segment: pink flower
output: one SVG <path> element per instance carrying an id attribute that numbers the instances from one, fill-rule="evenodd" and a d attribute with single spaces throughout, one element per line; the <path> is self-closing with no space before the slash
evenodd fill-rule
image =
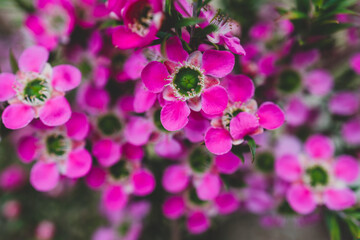
<path id="1" fill-rule="evenodd" d="M 25 170 L 21 167 L 16 165 L 12 165 L 4 169 L 0 174 L 0 187 L 4 190 L 15 190 L 21 187 L 25 183 L 25 179 L 26 175 Z"/>
<path id="2" fill-rule="evenodd" d="M 180 40 L 176 37 L 172 37 L 167 42 L 166 47 L 168 60 L 164 64 L 156 61 L 151 62 L 142 70 L 142 80 L 146 88 L 150 91 L 156 93 L 162 93 L 163 97 L 166 101 L 161 111 L 161 121 L 163 126 L 170 131 L 174 131 L 182 129 L 188 122 L 188 117 L 190 114 L 190 109 L 197 111 L 203 110 L 207 114 L 219 114 L 226 108 L 227 102 L 227 92 L 223 87 L 219 86 L 219 82 L 218 78 L 223 77 L 232 71 L 234 64 L 234 56 L 230 53 L 225 51 L 207 50 L 203 54 L 198 51 L 194 52 L 189 56 L 187 52 L 182 48 Z"/>
<path id="3" fill-rule="evenodd" d="M 39 118 L 46 126 L 58 126 L 67 122 L 71 115 L 71 108 L 64 96 L 64 92 L 74 89 L 80 84 L 81 78 L 81 72 L 76 68 L 69 65 L 60 65 L 53 68 L 46 62 L 49 54 L 47 50 L 39 46 L 35 46 L 27 49 L 23 52 L 19 59 L 19 66 L 20 70 L 15 75 L 8 73 L 4 73 L 0 74 L 0 85 L 2 92 L 0 95 L 0 101 L 7 101 L 11 104 L 3 111 L 2 119 L 5 126 L 10 129 L 17 129 L 22 128 L 29 124 L 35 118 Z"/>
<path id="4" fill-rule="evenodd" d="M 177 219 L 183 215 L 185 210 L 185 202 L 183 198 L 179 196 L 171 196 L 173 197 L 168 197 L 165 201 L 162 207 L 163 212 L 165 216 L 166 217 L 170 219 Z"/>
<path id="5" fill-rule="evenodd" d="M 210 226 L 210 221 L 206 215 L 202 212 L 201 211 L 197 211 L 190 214 L 187 219 L 186 225 L 189 232 L 193 234 L 199 234 L 205 232 Z"/>
<path id="6" fill-rule="evenodd" d="M 343 137 L 345 142 L 352 145 L 360 145 L 360 119 L 358 118 L 353 118 L 343 124 L 341 131 L 341 133 Z"/>
<path id="7" fill-rule="evenodd" d="M 121 12 L 121 16 L 125 24 L 112 29 L 112 40 L 114 45 L 120 49 L 127 49 L 146 46 L 154 40 L 155 40 L 157 31 L 160 29 L 162 22 L 163 15 L 162 10 L 162 1 L 158 0 L 130 0 L 125 3 L 122 8 Z"/>
<path id="8" fill-rule="evenodd" d="M 263 128 L 271 130 L 280 127 L 284 121 L 284 113 L 278 106 L 270 102 L 265 102 L 257 110 L 257 103 L 251 98 L 254 93 L 254 86 L 251 79 L 244 75 L 235 75 L 233 76 L 228 76 L 226 81 L 230 101 L 227 108 L 223 113 L 221 117 L 214 118 L 211 122 L 211 126 L 205 134 L 205 144 L 209 151 L 215 154 L 221 155 L 230 151 L 233 144 L 236 145 L 243 142 L 244 137 L 257 134 L 262 132 Z"/>
<path id="9" fill-rule="evenodd" d="M 69 39 L 70 35 L 74 28 L 75 24 L 75 13 L 73 5 L 70 1 L 58 0 L 39 0 L 35 2 L 37 10 L 36 12 L 27 16 L 24 23 L 32 35 L 38 45 L 42 46 L 50 50 L 56 48 L 59 43 L 66 43 Z"/>
<path id="10" fill-rule="evenodd" d="M 358 53 L 354 55 L 350 60 L 350 65 L 353 70 L 358 74 L 360 75 L 360 53 Z"/>
<path id="11" fill-rule="evenodd" d="M 42 240 L 51 240 L 53 237 L 55 233 L 55 226 L 53 222 L 45 220 L 39 223 L 36 229 L 36 233 L 35 234 L 37 239 Z"/>
<path id="12" fill-rule="evenodd" d="M 19 142 L 18 149 L 19 157 L 25 162 L 29 162 L 35 159 L 39 160 L 34 164 L 30 173 L 30 182 L 37 191 L 49 191 L 55 188 L 59 181 L 61 174 L 69 178 L 78 178 L 87 174 L 91 167 L 92 161 L 90 153 L 84 148 L 85 144 L 84 140 L 88 133 L 89 128 L 89 124 L 85 115 L 80 113 L 73 113 L 71 119 L 62 127 L 36 130 L 33 135 L 23 137 Z"/>
<path id="13" fill-rule="evenodd" d="M 356 159 L 351 156 L 346 155 L 338 156 L 335 161 L 333 156 L 334 150 L 333 143 L 327 137 L 320 135 L 314 135 L 307 140 L 305 144 L 306 155 L 298 154 L 300 155 L 287 154 L 280 156 L 276 161 L 275 167 L 277 175 L 282 179 L 292 183 L 286 196 L 288 202 L 295 211 L 301 214 L 308 214 L 314 211 L 317 205 L 325 205 L 332 210 L 342 210 L 351 207 L 356 201 L 355 193 L 346 186 L 358 179 L 360 171 L 359 165 Z"/>

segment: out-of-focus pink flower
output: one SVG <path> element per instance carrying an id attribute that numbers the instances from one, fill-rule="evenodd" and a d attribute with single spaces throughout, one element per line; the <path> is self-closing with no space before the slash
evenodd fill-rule
<path id="1" fill-rule="evenodd" d="M 36 239 L 41 240 L 50 240 L 54 237 L 55 231 L 55 226 L 53 222 L 44 220 L 46 221 L 44 221 L 40 222 L 37 226 L 35 234 Z"/>
<path id="2" fill-rule="evenodd" d="M 319 96 L 323 96 L 329 93 L 332 89 L 334 80 L 330 73 L 323 69 L 315 69 L 317 70 L 313 70 L 306 75 L 304 79 L 304 83 L 306 88 L 308 89 L 311 94 Z"/>
<path id="3" fill-rule="evenodd" d="M 346 142 L 353 145 L 360 145 L 360 119 L 358 118 L 353 118 L 343 124 L 341 131 L 341 133 L 345 141 Z"/>
<path id="4" fill-rule="evenodd" d="M 330 100 L 329 103 L 329 109 L 331 113 L 344 116 L 347 116 L 355 114 L 358 111 L 359 107 L 359 98 L 355 93 L 348 91 L 342 91 L 344 92 L 339 92 L 333 95 Z"/>
<path id="5" fill-rule="evenodd" d="M 15 190 L 21 187 L 25 182 L 26 173 L 24 169 L 21 167 L 17 165 L 12 165 L 4 169 L 0 174 L 0 187 L 4 190 L 10 191 Z"/>

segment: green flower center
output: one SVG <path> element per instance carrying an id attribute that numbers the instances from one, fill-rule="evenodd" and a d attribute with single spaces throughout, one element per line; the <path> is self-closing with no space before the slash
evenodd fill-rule
<path id="1" fill-rule="evenodd" d="M 278 82 L 278 89 L 285 93 L 293 93 L 297 91 L 301 86 L 301 80 L 300 75 L 296 72 L 292 70 L 285 70 L 280 74 Z"/>
<path id="2" fill-rule="evenodd" d="M 229 130 L 230 126 L 230 121 L 231 123 L 232 118 L 236 117 L 239 113 L 243 112 L 243 110 L 237 107 L 231 107 L 223 114 L 222 118 L 222 122 L 223 126 Z"/>
<path id="3" fill-rule="evenodd" d="M 204 77 L 200 70 L 195 67 L 191 66 L 184 66 L 175 71 L 172 82 L 172 84 L 174 88 L 179 96 L 179 97 L 183 97 L 187 99 L 200 95 L 203 89 L 204 83 Z"/>
<path id="4" fill-rule="evenodd" d="M 196 172 L 197 172 L 201 173 L 206 171 L 210 166 L 212 161 L 211 155 L 200 148 L 196 148 L 190 155 L 189 160 L 191 168 Z"/>
<path id="5" fill-rule="evenodd" d="M 273 171 L 274 167 L 274 157 L 271 153 L 267 152 L 264 152 L 257 155 L 256 163 L 256 167 L 263 172 L 268 173 Z"/>
<path id="6" fill-rule="evenodd" d="M 69 140 L 62 135 L 60 134 L 54 134 L 49 136 L 48 136 L 46 140 L 46 148 L 49 155 L 51 155 L 59 157 L 63 156 L 68 151 L 69 145 Z"/>
<path id="7" fill-rule="evenodd" d="M 126 162 L 122 160 L 119 161 L 119 162 L 114 165 L 110 167 L 110 172 L 111 176 L 115 178 L 115 179 L 119 179 L 124 178 L 129 176 L 129 170 L 127 169 Z"/>
<path id="8" fill-rule="evenodd" d="M 34 105 L 38 105 L 45 102 L 50 96 L 50 87 L 48 83 L 43 79 L 37 78 L 27 83 L 23 91 L 24 99 L 27 104 Z"/>
<path id="9" fill-rule="evenodd" d="M 116 116 L 112 114 L 108 114 L 103 116 L 98 119 L 98 127 L 103 134 L 106 135 L 112 135 L 119 132 L 121 130 L 122 126 L 120 121 Z"/>
<path id="10" fill-rule="evenodd" d="M 118 228 L 118 232 L 120 235 L 121 236 L 125 236 L 128 232 L 130 230 L 131 224 L 130 222 L 126 221 L 122 223 Z"/>
<path id="11" fill-rule="evenodd" d="M 64 29 L 65 27 L 65 20 L 61 15 L 58 15 L 54 16 L 51 20 L 51 26 L 56 30 L 60 31 Z"/>
<path id="12" fill-rule="evenodd" d="M 312 187 L 321 186 L 325 186 L 328 182 L 328 174 L 324 168 L 320 166 L 314 166 L 312 167 L 307 169 L 306 172 L 306 173 L 310 180 L 310 184 Z"/>

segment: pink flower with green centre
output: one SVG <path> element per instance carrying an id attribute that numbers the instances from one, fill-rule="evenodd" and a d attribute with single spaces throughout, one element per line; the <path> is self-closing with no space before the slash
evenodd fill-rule
<path id="1" fill-rule="evenodd" d="M 18 146 L 18 155 L 22 161 L 28 163 L 36 159 L 37 161 L 33 166 L 30 175 L 30 182 L 37 191 L 50 191 L 56 187 L 60 179 L 60 175 L 75 179 L 86 175 L 90 169 L 92 164 L 92 158 L 90 154 L 85 148 L 85 139 L 89 131 L 89 124 L 86 116 L 81 113 L 73 113 L 70 120 L 64 126 L 53 128 L 31 129 L 34 133 L 20 139 Z"/>
<path id="2" fill-rule="evenodd" d="M 143 82 L 145 86 L 150 92 L 157 93 L 161 93 L 165 103 L 161 111 L 161 122 L 165 128 L 170 131 L 180 130 L 187 124 L 190 113 L 190 109 L 197 111 L 203 110 L 206 114 L 212 115 L 221 113 L 226 108 L 228 97 L 225 88 L 219 85 L 219 79 L 225 76 L 231 72 L 234 66 L 234 55 L 226 51 L 208 50 L 203 53 L 196 51 L 189 55 L 182 47 L 180 40 L 176 37 L 171 37 L 166 44 L 166 49 L 168 61 L 163 63 L 155 61 L 149 63 L 143 70 L 141 76 Z"/>
<path id="3" fill-rule="evenodd" d="M 10 129 L 17 129 L 22 128 L 29 124 L 35 118 L 39 118 L 46 126 L 58 126 L 67 122 L 71 115 L 71 109 L 69 104 L 64 96 L 65 92 L 74 89 L 80 84 L 81 78 L 81 72 L 76 68 L 69 65 L 59 65 L 53 68 L 46 62 L 49 54 L 47 50 L 39 46 L 35 46 L 27 49 L 23 52 L 19 59 L 19 70 L 16 74 L 4 73 L 0 74 L 0 87 L 2 91 L 0 94 L 0 101 L 8 101 L 10 105 L 5 109 L 2 115 L 2 119 L 5 126 Z"/>
<path id="4" fill-rule="evenodd" d="M 222 112 L 222 116 L 214 118 L 211 122 L 211 126 L 205 134 L 205 144 L 209 151 L 215 154 L 220 155 L 224 154 L 230 151 L 233 145 L 241 144 L 244 140 L 244 137 L 262 133 L 264 128 L 271 130 L 280 127 L 284 122 L 284 113 L 277 105 L 271 102 L 265 102 L 258 109 L 256 101 L 250 98 L 254 95 L 255 88 L 251 79 L 244 75 L 235 75 L 226 77 L 225 82 L 230 100 L 226 109 Z"/>
<path id="5" fill-rule="evenodd" d="M 278 157 L 275 164 L 276 173 L 282 179 L 292 184 L 286 194 L 287 200 L 292 208 L 297 212 L 301 214 L 308 214 L 314 211 L 317 205 L 324 205 L 328 208 L 335 211 L 343 210 L 350 207 L 355 204 L 356 200 L 355 193 L 347 186 L 357 180 L 360 172 L 360 168 L 357 160 L 353 157 L 349 155 L 341 155 L 334 159 L 334 146 L 332 141 L 327 137 L 320 135 L 312 135 L 305 143 L 305 150 L 306 154 L 301 154 L 297 155 L 290 153 L 285 154 Z"/>

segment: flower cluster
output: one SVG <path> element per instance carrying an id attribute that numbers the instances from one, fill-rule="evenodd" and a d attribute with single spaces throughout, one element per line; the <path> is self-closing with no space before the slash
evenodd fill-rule
<path id="1" fill-rule="evenodd" d="M 325 19 L 322 24 L 345 22 L 356 24 L 360 21 L 343 14 L 321 16 L 322 12 L 308 13 L 326 8 L 326 4 L 304 10 L 288 11 L 275 4 L 264 5 L 252 24 L 243 30 L 239 23 L 205 1 L 170 0 L 50 0 L 36 0 L 32 6 L 24 7 L 24 33 L 27 37 L 23 51 L 9 54 L 12 70 L 0 73 L 1 121 L 6 130 L 0 132 L 13 144 L 22 163 L 29 164 L 29 182 L 34 189 L 54 198 L 81 185 L 99 195 L 99 211 L 110 223 L 95 230 L 92 239 L 138 239 L 148 219 L 157 211 L 177 225 L 180 220 L 192 235 L 206 232 L 218 216 L 244 211 L 260 215 L 263 227 L 283 226 L 287 215 L 295 216 L 299 223 L 308 223 L 320 218 L 323 212 L 340 212 L 358 205 L 360 140 L 359 101 L 360 53 L 346 55 L 345 65 L 338 71 L 333 71 L 329 55 L 316 45 L 326 44 L 326 29 L 317 28 L 317 22 Z M 14 191 L 22 186 L 27 178 L 26 171 L 17 165 L 12 165 L 0 174 L 0 188 L 6 191 Z M 53 222 L 45 220 L 37 225 L 37 239 L 52 239 L 56 228 Z M 349 28 L 346 33 L 342 32 L 348 44 L 358 48 L 359 29 Z M 10 219 L 19 216 L 20 205 L 15 201 L 7 203 L 5 215 Z M 305 18 L 313 18 L 309 32 L 299 23 Z"/>

